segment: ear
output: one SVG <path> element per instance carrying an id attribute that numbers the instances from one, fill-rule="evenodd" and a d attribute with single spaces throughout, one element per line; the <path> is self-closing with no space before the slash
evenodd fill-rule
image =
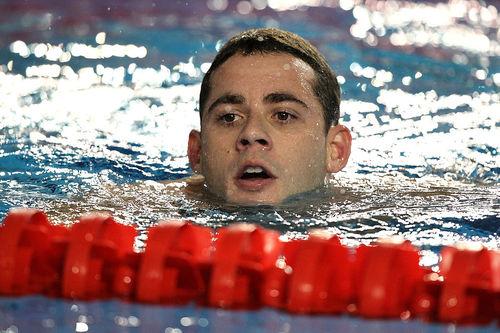
<path id="1" fill-rule="evenodd" d="M 191 169 L 195 172 L 201 172 L 201 133 L 195 130 L 191 130 L 188 141 L 188 157 Z"/>
<path id="2" fill-rule="evenodd" d="M 344 168 L 348 161 L 350 154 L 351 150 L 352 138 L 351 134 L 348 128 L 342 125 L 331 126 L 327 134 L 327 151 L 326 162 L 327 172 L 332 173 L 338 172 Z"/>

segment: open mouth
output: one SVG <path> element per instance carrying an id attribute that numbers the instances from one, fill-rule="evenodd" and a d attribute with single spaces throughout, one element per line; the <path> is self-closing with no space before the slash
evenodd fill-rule
<path id="1" fill-rule="evenodd" d="M 264 169 L 261 167 L 256 166 L 258 167 L 248 167 L 243 170 L 243 172 L 239 178 L 240 179 L 246 180 L 259 179 L 265 179 L 272 178 L 268 172 Z"/>
<path id="2" fill-rule="evenodd" d="M 249 166 L 247 165 L 241 169 L 236 178 L 236 183 L 240 189 L 248 191 L 259 191 L 263 189 L 269 185 L 273 183 L 276 178 L 272 173 L 263 166 L 253 165 Z"/>

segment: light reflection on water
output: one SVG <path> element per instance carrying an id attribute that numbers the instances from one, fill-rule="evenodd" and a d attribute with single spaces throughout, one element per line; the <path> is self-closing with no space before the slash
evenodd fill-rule
<path id="1" fill-rule="evenodd" d="M 233 221 L 250 221 L 281 230 L 288 237 L 302 237 L 309 227 L 322 227 L 341 234 L 346 244 L 355 245 L 390 235 L 402 235 L 418 245 L 432 248 L 462 240 L 478 240 L 492 247 L 499 247 L 498 227 L 494 226 L 499 214 L 498 190 L 499 170 L 498 144 L 493 138 L 499 137 L 499 107 L 497 51 L 498 17 L 495 7 L 456 1 L 445 4 L 405 4 L 393 1 L 374 5 L 342 0 L 337 7 L 333 3 L 323 4 L 325 9 L 345 20 L 343 30 L 336 26 L 321 33 L 321 26 L 330 24 L 323 19 L 309 25 L 309 31 L 300 31 L 299 27 L 285 27 L 310 37 L 325 53 L 341 78 L 344 100 L 341 106 L 344 124 L 353 131 L 354 145 L 351 160 L 346 170 L 336 175 L 329 188 L 276 208 L 238 209 L 170 191 L 155 181 L 180 178 L 189 174 L 185 152 L 188 131 L 198 126 L 197 99 L 201 77 L 208 67 L 206 54 L 213 54 L 223 39 L 200 41 L 202 48 L 194 47 L 176 55 L 178 62 L 155 62 L 157 46 L 138 39 L 121 42 L 115 31 L 98 31 L 92 38 L 74 39 L 64 43 L 43 40 L 11 41 L 9 49 L 0 52 L 0 116 L 2 141 L 1 154 L 3 195 L 2 213 L 14 206 L 36 206 L 47 210 L 55 222 L 69 223 L 83 213 L 94 210 L 111 211 L 121 222 L 138 224 L 142 229 L 164 218 L 189 218 L 199 223 L 217 226 Z M 228 9 L 209 2 L 203 25 L 216 30 L 223 24 L 238 27 L 238 15 L 227 16 Z M 141 35 L 142 24 L 128 26 L 130 36 Z M 277 11 L 285 10 L 285 3 L 269 2 L 267 7 Z M 170 45 L 181 45 L 185 38 L 175 38 L 166 27 L 165 35 L 173 38 Z M 299 15 L 310 21 L 308 10 L 279 15 Z M 186 33 L 193 33 L 192 21 L 183 22 Z M 483 38 L 470 45 L 472 31 Z M 318 3 L 302 3 L 313 12 Z M 466 37 L 459 40 L 451 37 L 457 31 Z M 447 20 L 435 21 L 435 10 Z M 256 3 L 251 12 L 265 10 Z M 254 24 L 263 24 L 257 15 Z M 345 12 L 353 16 L 348 21 Z"/>
<path id="2" fill-rule="evenodd" d="M 437 333 L 448 332 L 466 333 L 485 332 L 495 332 L 494 326 L 478 327 L 457 326 L 450 324 L 424 324 L 418 321 L 367 320 L 354 317 L 344 316 L 331 317 L 319 315 L 315 316 L 293 315 L 269 309 L 257 311 L 231 311 L 192 306 L 184 306 L 180 312 L 177 307 L 154 306 L 113 301 L 85 302 L 73 302 L 66 300 L 57 300 L 38 297 L 29 297 L 13 300 L 11 304 L 19 304 L 9 308 L 9 299 L 5 299 L 3 309 L 8 316 L 5 321 L 5 328 L 7 333 L 31 331 L 44 332 L 155 332 L 175 333 L 190 332 L 290 332 L 369 332 L 380 333 L 423 332 Z M 30 313 L 32 319 L 28 321 L 14 320 L 19 316 L 26 316 L 26 312 Z"/>
<path id="3" fill-rule="evenodd" d="M 377 104 L 349 99 L 341 105 L 346 125 L 353 129 L 355 146 L 348 169 L 336 175 L 331 185 L 336 191 L 307 195 L 308 205 L 288 203 L 282 207 L 265 210 L 235 209 L 173 193 L 155 180 L 180 178 L 188 174 L 185 152 L 187 135 L 190 129 L 197 126 L 196 98 L 199 86 L 174 86 L 170 88 L 141 88 L 94 86 L 82 89 L 61 80 L 31 79 L 6 75 L 4 91 L 11 103 L 2 115 L 5 136 L 3 157 L 5 164 L 16 163 L 24 170 L 13 167 L 4 171 L 3 182 L 9 186 L 9 206 L 26 205 L 39 206 L 47 210 L 55 221 L 68 223 L 83 213 L 94 210 L 111 211 L 119 220 L 144 227 L 164 218 L 190 218 L 200 223 L 216 226 L 232 221 L 245 220 L 280 229 L 291 237 L 298 237 L 311 227 L 322 227 L 340 233 L 349 245 L 369 242 L 381 236 L 402 235 L 419 245 L 437 246 L 463 240 L 479 240 L 492 247 L 498 247 L 498 231 L 494 226 L 485 232 L 467 221 L 493 220 L 498 213 L 498 158 L 491 137 L 497 129 L 489 124 L 495 116 L 494 110 L 498 105 L 498 94 L 484 93 L 473 96 L 438 96 L 436 92 L 424 94 L 412 94 L 398 90 L 381 89 Z M 152 181 L 141 185 L 127 183 L 146 180 Z M 172 133 L 167 140 L 159 140 L 165 133 Z M 19 103 L 26 98 L 40 102 Z M 458 113 L 461 119 L 458 124 L 453 120 Z M 445 221 L 453 221 L 449 227 L 444 227 Z M 461 113 L 453 110 L 463 106 Z"/>

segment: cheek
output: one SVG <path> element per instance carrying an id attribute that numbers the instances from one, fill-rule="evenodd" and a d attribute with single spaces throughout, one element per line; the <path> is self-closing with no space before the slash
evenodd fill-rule
<path id="1" fill-rule="evenodd" d="M 208 154 L 209 155 L 215 155 L 218 153 L 220 154 L 221 150 L 220 148 L 224 141 L 220 136 L 216 135 L 215 135 L 211 134 L 206 136 L 203 141 L 203 148 Z"/>
<path id="2" fill-rule="evenodd" d="M 318 134 L 318 131 L 309 131 L 304 134 L 302 138 L 296 141 L 301 143 L 302 149 L 310 154 L 307 155 L 316 155 L 320 154 L 324 150 L 325 142 L 325 138 L 322 134 Z"/>
<path id="3" fill-rule="evenodd" d="M 226 164 L 229 160 L 227 156 L 231 154 L 231 149 L 229 146 L 229 138 L 223 138 L 218 135 L 210 135 L 205 137 L 202 145 L 202 149 L 204 161 L 207 168 L 218 170 L 222 170 L 222 166 Z"/>
<path id="4" fill-rule="evenodd" d="M 299 158 L 298 159 L 297 163 L 303 167 L 302 174 L 306 174 L 314 178 L 317 177 L 317 174 L 323 172 L 325 160 L 326 151 L 325 144 L 325 139 L 323 136 L 315 134 L 308 134 L 295 142 L 300 142 L 300 145 L 295 152 L 295 158 Z M 306 170 L 307 172 L 303 171 Z"/>

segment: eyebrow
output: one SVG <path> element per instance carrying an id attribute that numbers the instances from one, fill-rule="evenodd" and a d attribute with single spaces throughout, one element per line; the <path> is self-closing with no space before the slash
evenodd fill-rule
<path id="1" fill-rule="evenodd" d="M 242 95 L 232 94 L 226 93 L 217 98 L 210 106 L 207 111 L 207 113 L 209 113 L 218 106 L 222 104 L 231 104 L 240 105 L 245 103 L 245 99 Z"/>
<path id="2" fill-rule="evenodd" d="M 294 102 L 306 108 L 307 109 L 308 107 L 306 103 L 296 97 L 292 94 L 284 92 L 277 92 L 275 93 L 271 93 L 264 97 L 264 102 L 269 103 Z"/>
<path id="3" fill-rule="evenodd" d="M 274 104 L 284 102 L 291 102 L 296 103 L 302 106 L 307 109 L 309 108 L 306 103 L 296 97 L 292 94 L 284 92 L 274 92 L 276 93 L 271 93 L 265 96 L 263 100 L 265 103 Z M 219 105 L 226 104 L 240 105 L 245 103 L 246 99 L 242 95 L 236 94 L 226 93 L 217 98 L 209 107 L 206 113 L 209 113 L 219 106 Z"/>

